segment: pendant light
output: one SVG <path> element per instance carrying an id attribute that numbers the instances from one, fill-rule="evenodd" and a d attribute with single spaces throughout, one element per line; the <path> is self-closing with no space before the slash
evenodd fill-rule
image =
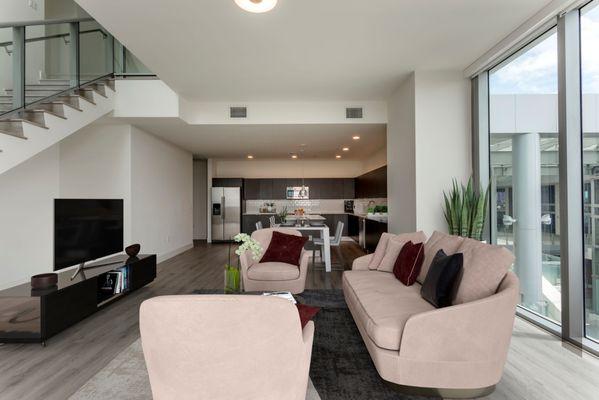
<path id="1" fill-rule="evenodd" d="M 300 197 L 304 198 L 308 196 L 308 191 L 305 185 L 305 171 L 304 156 L 303 158 L 304 152 L 304 146 L 306 145 L 302 145 L 300 150 L 302 167 L 302 186 L 299 193 Z"/>

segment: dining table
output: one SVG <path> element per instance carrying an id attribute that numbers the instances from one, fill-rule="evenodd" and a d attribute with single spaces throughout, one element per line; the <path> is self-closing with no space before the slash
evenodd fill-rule
<path id="1" fill-rule="evenodd" d="M 321 248 L 325 266 L 325 271 L 330 273 L 332 269 L 331 264 L 330 235 L 330 229 L 323 221 L 327 220 L 323 216 L 312 214 L 304 215 L 299 216 L 295 215 L 290 215 L 285 218 L 290 224 L 280 224 L 281 227 L 286 227 L 295 229 L 301 232 L 305 231 L 310 232 L 315 231 L 319 233 L 323 241 Z"/>

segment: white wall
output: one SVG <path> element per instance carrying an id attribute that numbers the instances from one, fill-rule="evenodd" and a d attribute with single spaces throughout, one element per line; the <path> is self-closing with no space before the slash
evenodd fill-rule
<path id="1" fill-rule="evenodd" d="M 363 166 L 362 169 L 362 173 L 366 173 L 381 167 L 387 165 L 387 147 L 385 146 L 378 151 L 362 161 Z"/>
<path id="2" fill-rule="evenodd" d="M 331 178 L 354 177 L 361 175 L 363 171 L 363 163 L 359 160 L 354 161 L 338 160 L 293 160 L 213 160 L 213 177 L 261 178 L 293 178 L 297 177 L 314 178 Z"/>
<path id="3" fill-rule="evenodd" d="M 460 181 L 466 181 L 471 174 L 470 84 L 460 71 L 417 71 L 401 84 L 388 103 L 388 113 L 389 119 L 387 135 L 389 228 L 390 232 L 403 232 L 417 230 L 423 230 L 429 234 L 436 230 L 446 231 L 446 224 L 442 213 L 443 191 L 450 187 L 452 179 L 456 178 Z"/>
<path id="4" fill-rule="evenodd" d="M 415 115 L 415 76 L 413 74 L 402 83 L 389 100 L 388 107 L 387 144 L 387 187 L 388 191 L 389 231 L 394 233 L 411 232 L 416 230 L 416 178 Z"/>
<path id="5" fill-rule="evenodd" d="M 58 146 L 53 146 L 30 159 L 15 168 L 0 175 L 0 288 L 6 287 L 25 282 L 30 276 L 37 273 L 51 271 L 51 261 L 53 257 L 53 199 L 59 197 L 59 151 Z"/>
<path id="6" fill-rule="evenodd" d="M 143 252 L 158 254 L 160 261 L 192 246 L 192 154 L 128 125 L 99 124 L 86 127 L 0 176 L 0 288 L 25 282 L 34 274 L 51 271 L 53 263 L 53 202 L 55 198 L 123 198 L 125 205 L 125 244 L 141 242 Z"/>
<path id="7" fill-rule="evenodd" d="M 415 104 L 416 118 L 416 182 L 417 228 L 431 234 L 434 230 L 447 231 L 447 226 L 442 212 L 443 190 L 450 188 L 452 179 L 456 178 L 462 182 L 466 182 L 472 173 L 471 151 L 470 82 L 460 71 L 416 72 L 416 100 Z"/>
<path id="8" fill-rule="evenodd" d="M 207 240 L 207 160 L 194 160 L 193 165 L 193 240 Z"/>
<path id="9" fill-rule="evenodd" d="M 131 199 L 132 221 L 132 242 L 141 243 L 143 252 L 157 254 L 160 261 L 190 248 L 193 246 L 193 207 L 192 203 L 193 177 L 193 163 L 192 154 L 162 140 L 135 127 L 131 128 Z"/>
<path id="10" fill-rule="evenodd" d="M 111 198 L 124 200 L 124 241 L 126 245 L 131 242 L 131 191 L 130 186 L 131 176 L 130 157 L 131 149 L 130 128 L 126 125 L 90 125 L 59 143 L 60 198 Z"/>

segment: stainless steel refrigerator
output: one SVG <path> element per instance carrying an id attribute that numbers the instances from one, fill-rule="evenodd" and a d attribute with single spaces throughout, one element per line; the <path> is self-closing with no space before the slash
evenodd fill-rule
<path id="1" fill-rule="evenodd" d="M 241 232 L 241 201 L 240 188 L 236 187 L 213 187 L 211 195 L 212 201 L 211 213 L 212 241 L 227 241 L 232 240 L 232 237 Z"/>

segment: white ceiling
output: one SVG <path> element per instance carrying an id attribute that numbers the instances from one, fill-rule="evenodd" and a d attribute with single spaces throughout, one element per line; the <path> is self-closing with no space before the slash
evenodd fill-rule
<path id="1" fill-rule="evenodd" d="M 386 124 L 351 124 L 269 125 L 189 125 L 177 118 L 120 118 L 116 120 L 108 117 L 103 123 L 110 123 L 116 121 L 129 123 L 192 152 L 198 158 L 216 158 L 239 159 L 251 154 L 257 159 L 278 159 L 289 158 L 289 152 L 299 152 L 301 145 L 305 144 L 304 158 L 335 159 L 335 154 L 342 154 L 343 160 L 362 160 L 371 156 L 386 146 Z M 349 152 L 340 151 L 343 146 L 351 147 Z M 360 140 L 356 141 L 352 139 L 352 135 L 360 135 Z"/>
<path id="2" fill-rule="evenodd" d="M 189 99 L 207 101 L 358 100 L 385 100 L 401 79 L 412 70 L 443 69 L 463 69 L 551 0 L 281 0 L 272 12 L 264 14 L 250 14 L 237 7 L 233 0 L 75 0 L 128 47 L 176 92 Z"/>

